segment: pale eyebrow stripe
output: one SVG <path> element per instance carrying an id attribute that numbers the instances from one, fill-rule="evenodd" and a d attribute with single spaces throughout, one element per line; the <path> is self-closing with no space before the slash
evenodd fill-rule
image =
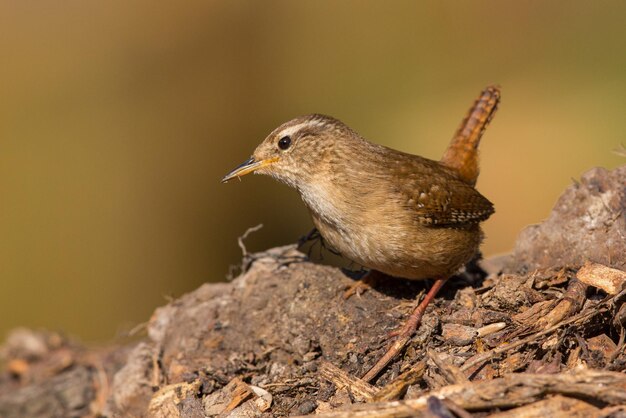
<path id="1" fill-rule="evenodd" d="M 278 135 L 279 137 L 290 136 L 302 129 L 310 127 L 317 127 L 325 125 L 325 122 L 316 119 L 312 119 L 286 128 L 284 130 L 280 131 Z"/>

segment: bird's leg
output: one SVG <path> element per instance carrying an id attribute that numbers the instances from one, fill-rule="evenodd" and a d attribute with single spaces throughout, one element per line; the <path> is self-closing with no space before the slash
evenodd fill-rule
<path id="1" fill-rule="evenodd" d="M 378 375 L 378 373 L 384 369 L 386 365 L 400 353 L 417 329 L 421 321 L 423 315 L 430 302 L 434 299 L 438 292 L 446 282 L 448 278 L 441 278 L 436 280 L 431 288 L 424 298 L 411 314 L 402 328 L 393 333 L 396 339 L 383 356 L 378 361 L 361 379 L 368 382 Z"/>
<path id="2" fill-rule="evenodd" d="M 317 229 L 318 228 L 313 228 L 312 230 L 305 235 L 299 238 L 297 245 L 299 248 L 310 241 L 315 241 L 313 240 L 321 239 L 321 235 Z"/>
<path id="3" fill-rule="evenodd" d="M 356 281 L 351 285 L 347 289 L 343 294 L 343 299 L 346 300 L 355 294 L 359 295 L 375 286 L 379 279 L 386 275 L 376 270 L 371 270 L 362 277 L 362 278 Z"/>

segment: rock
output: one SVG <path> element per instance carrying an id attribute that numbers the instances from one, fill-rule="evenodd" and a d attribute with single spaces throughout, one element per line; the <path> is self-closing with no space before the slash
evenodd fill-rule
<path id="1" fill-rule="evenodd" d="M 521 233 L 517 241 L 513 255 L 506 267 L 506 271 L 521 274 L 538 269 L 550 268 L 556 266 L 580 266 L 587 260 L 622 270 L 626 270 L 626 164 L 611 171 L 601 168 L 591 169 L 583 175 L 580 182 L 572 185 L 562 194 L 547 220 L 540 224 L 527 227 Z"/>

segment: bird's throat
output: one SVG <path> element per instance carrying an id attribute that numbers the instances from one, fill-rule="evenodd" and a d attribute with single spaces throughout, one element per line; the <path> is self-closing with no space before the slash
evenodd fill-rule
<path id="1" fill-rule="evenodd" d="M 337 191 L 333 189 L 332 185 L 322 182 L 311 182 L 311 183 L 298 187 L 301 197 L 314 219 L 322 222 L 329 226 L 339 230 L 344 229 L 343 226 L 346 220 L 344 218 L 347 212 L 340 207 L 343 202 Z"/>

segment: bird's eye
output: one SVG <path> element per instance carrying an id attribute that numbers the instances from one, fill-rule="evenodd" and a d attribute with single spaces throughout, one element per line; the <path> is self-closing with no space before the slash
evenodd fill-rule
<path id="1" fill-rule="evenodd" d="M 278 147 L 282 150 L 286 150 L 291 144 L 291 138 L 288 136 L 283 136 L 278 142 Z"/>

